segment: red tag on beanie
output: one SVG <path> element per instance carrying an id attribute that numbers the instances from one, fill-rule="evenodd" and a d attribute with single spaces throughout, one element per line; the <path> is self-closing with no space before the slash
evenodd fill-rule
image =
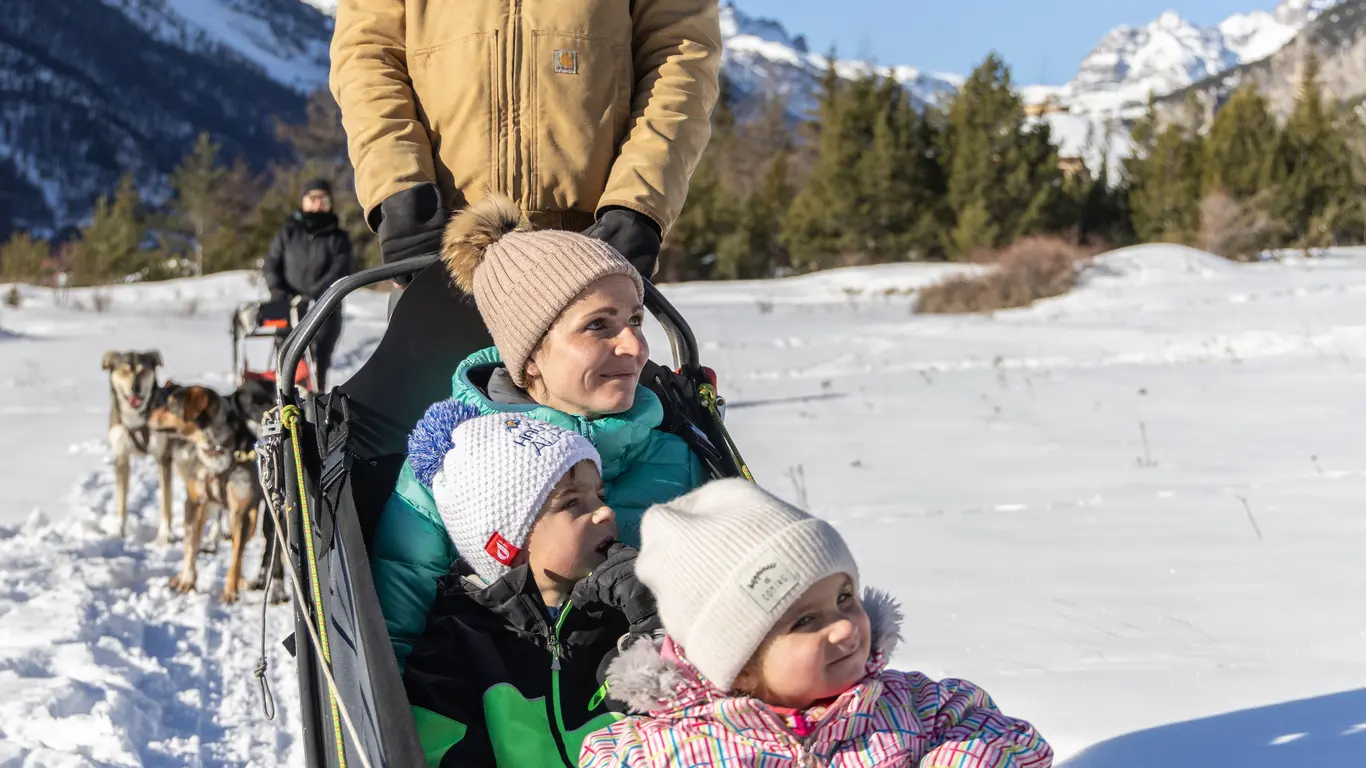
<path id="1" fill-rule="evenodd" d="M 511 566 L 514 560 L 520 552 L 519 548 L 514 546 L 499 534 L 496 530 L 486 544 L 485 549 L 488 554 L 496 560 L 506 566 Z"/>

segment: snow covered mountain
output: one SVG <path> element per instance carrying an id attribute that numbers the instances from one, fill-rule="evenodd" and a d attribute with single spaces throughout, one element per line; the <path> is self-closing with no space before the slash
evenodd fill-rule
<path id="1" fill-rule="evenodd" d="M 1262 11 L 1234 14 L 1213 27 L 1197 27 L 1174 11 L 1167 11 L 1144 27 L 1123 25 L 1110 32 L 1083 61 L 1076 77 L 1060 94 L 1063 100 L 1080 112 L 1118 111 L 1145 103 L 1150 92 L 1162 96 L 1241 65 L 1264 58 L 1283 48 L 1296 34 L 1323 11 L 1337 4 L 1340 0 L 1284 0 L 1273 14 Z"/>
<path id="2" fill-rule="evenodd" d="M 1307 54 L 1314 53 L 1319 63 L 1318 81 L 1324 92 L 1340 102 L 1359 103 L 1366 95 L 1366 76 L 1360 63 L 1366 58 L 1366 0 L 1346 0 L 1320 12 L 1297 33 L 1292 42 L 1268 57 L 1237 66 L 1158 99 L 1158 111 L 1173 116 L 1186 116 L 1186 98 L 1193 96 L 1200 104 L 1219 104 L 1236 88 L 1246 85 L 1254 86 L 1267 99 L 1271 112 L 1283 118 L 1291 112 L 1297 96 Z M 1300 8 L 1289 8 L 1288 11 L 1299 12 Z"/>
<path id="3" fill-rule="evenodd" d="M 722 36 L 724 41 L 723 68 L 742 103 L 761 103 L 765 98 L 776 96 L 785 100 L 791 113 L 802 116 L 814 107 L 820 79 L 830 64 L 827 56 L 809 51 L 804 36 L 791 36 L 779 22 L 748 16 L 728 0 L 721 5 Z M 873 71 L 893 75 L 919 103 L 934 102 L 954 92 L 963 79 L 959 76 L 924 72 L 912 66 L 886 66 L 858 60 L 843 60 L 836 57 L 836 71 L 843 77 L 855 78 Z"/>
<path id="4" fill-rule="evenodd" d="M 326 84 L 329 43 L 337 0 L 6 0 L 0 24 L 0 239 L 14 226 L 50 230 L 82 220 L 98 194 L 113 189 L 119 176 L 131 170 L 142 184 L 155 188 L 203 130 L 222 142 L 226 157 L 241 156 L 258 165 L 280 156 L 272 127 L 276 118 L 296 119 L 302 114 L 303 94 Z M 1150 91 L 1165 95 L 1271 56 L 1336 0 L 1283 0 L 1275 10 L 1237 14 L 1210 28 L 1199 28 L 1171 11 L 1145 26 L 1122 26 L 1109 33 L 1083 62 L 1075 79 L 1065 87 L 1022 88 L 1028 102 L 1054 97 L 1070 109 L 1073 126 L 1055 125 L 1061 140 L 1073 145 L 1098 132 L 1104 114 L 1141 106 Z M 776 21 L 748 16 L 731 0 L 721 3 L 725 71 L 744 111 L 779 96 L 795 118 L 815 107 L 819 82 L 829 63 L 824 52 L 811 52 L 806 40 Z M 927 72 L 911 66 L 840 59 L 836 71 L 849 78 L 875 71 L 894 75 L 920 103 L 943 101 L 962 83 L 962 76 Z M 1055 113 L 1047 118 L 1055 123 L 1067 116 Z"/>
<path id="5" fill-rule="evenodd" d="M 274 131 L 277 119 L 301 120 L 305 92 L 325 81 L 331 20 L 298 0 L 7 0 L 0 18 L 0 238 L 16 227 L 50 231 L 82 220 L 98 195 L 114 189 L 120 176 L 131 172 L 144 188 L 155 189 L 202 132 L 209 131 L 222 146 L 224 158 L 242 157 L 259 167 L 281 155 Z"/>

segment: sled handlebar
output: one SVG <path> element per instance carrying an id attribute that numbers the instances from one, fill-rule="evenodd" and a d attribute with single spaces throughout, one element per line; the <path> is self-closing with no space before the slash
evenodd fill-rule
<path id="1" fill-rule="evenodd" d="M 360 271 L 335 282 L 310 308 L 300 323 L 289 335 L 282 350 L 276 374 L 277 396 L 282 402 L 294 396 L 296 387 L 294 374 L 305 351 L 332 312 L 338 308 L 346 296 L 364 287 L 403 276 L 418 273 L 438 260 L 438 254 L 432 253 Z"/>
<path id="2" fill-rule="evenodd" d="M 297 389 L 294 374 L 305 352 L 325 321 L 340 305 L 346 296 L 364 287 L 408 275 L 415 275 L 438 261 L 440 255 L 431 253 L 360 271 L 335 282 L 309 309 L 305 316 L 287 338 L 280 355 L 276 376 L 277 397 L 281 402 L 294 397 Z M 700 360 L 695 336 L 683 317 L 648 279 L 645 284 L 645 306 L 659 321 L 669 339 L 675 368 L 686 373 L 700 373 Z"/>

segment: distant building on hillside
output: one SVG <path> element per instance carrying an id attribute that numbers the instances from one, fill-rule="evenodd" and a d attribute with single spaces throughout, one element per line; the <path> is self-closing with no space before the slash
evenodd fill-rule
<path id="1" fill-rule="evenodd" d="M 1045 115 L 1067 111 L 1055 95 L 1050 94 L 1040 102 L 1025 104 L 1024 109 L 1025 115 L 1030 118 L 1039 118 Z"/>
<path id="2" fill-rule="evenodd" d="M 1086 169 L 1085 161 L 1082 157 L 1076 156 L 1060 156 L 1058 160 L 1058 168 L 1066 178 L 1070 178 L 1076 174 Z"/>

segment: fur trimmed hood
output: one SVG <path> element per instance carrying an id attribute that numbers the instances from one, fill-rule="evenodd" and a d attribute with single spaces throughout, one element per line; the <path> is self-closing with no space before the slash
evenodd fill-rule
<path id="1" fill-rule="evenodd" d="M 626 704 L 632 712 L 665 715 L 729 696 L 703 677 L 685 658 L 686 649 L 673 647 L 671 641 L 661 635 L 630 644 L 607 668 L 607 680 L 612 697 Z M 864 588 L 861 600 L 869 618 L 872 637 L 866 671 L 868 677 L 884 670 L 901 639 L 902 611 L 896 600 L 887 593 L 874 588 Z"/>

